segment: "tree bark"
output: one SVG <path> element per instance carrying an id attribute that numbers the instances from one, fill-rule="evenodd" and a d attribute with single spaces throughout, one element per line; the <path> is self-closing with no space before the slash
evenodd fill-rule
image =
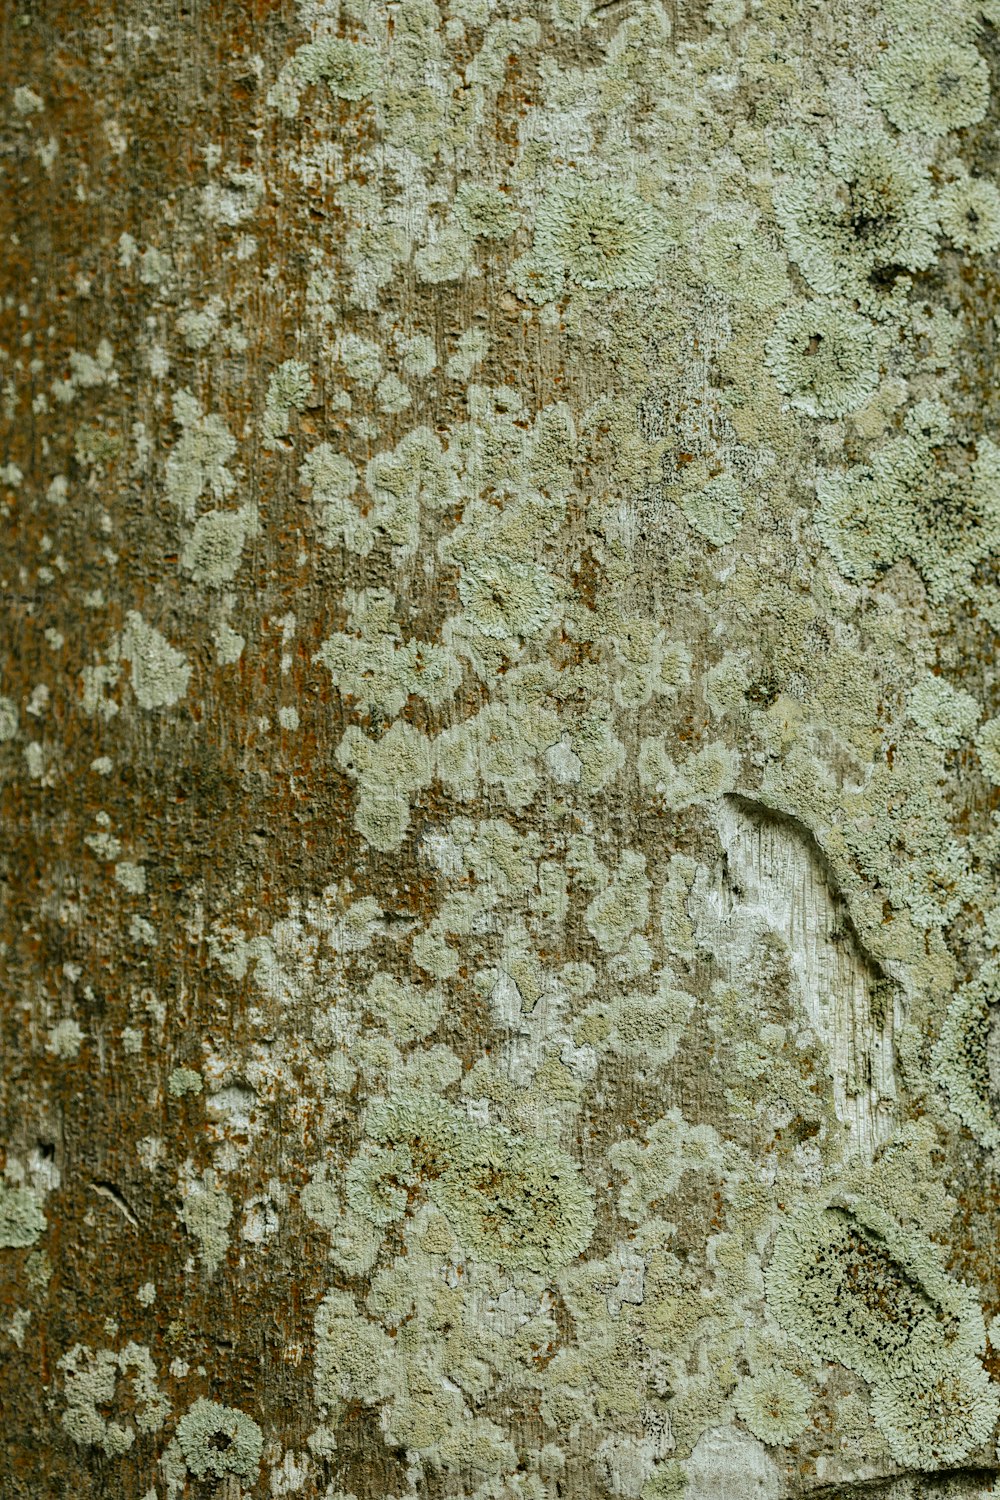
<path id="1" fill-rule="evenodd" d="M 0 1326 L 4 1496 L 370 1500 L 776 1500 L 790 1496 L 981 1497 L 998 1493 L 1000 1032 L 998 997 L 1000 437 L 998 433 L 998 0 L 710 0 L 298 0 L 9 1 L 0 11 L 3 111 L 0 785 L 3 822 Z"/>

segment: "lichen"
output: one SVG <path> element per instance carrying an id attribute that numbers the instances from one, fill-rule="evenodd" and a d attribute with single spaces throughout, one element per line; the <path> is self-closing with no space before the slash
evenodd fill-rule
<path id="1" fill-rule="evenodd" d="M 194 1180 L 187 1187 L 178 1213 L 186 1229 L 198 1242 L 199 1253 L 208 1273 L 214 1273 L 224 1261 L 229 1242 L 227 1230 L 234 1211 L 233 1198 L 217 1183 L 215 1170 L 209 1168 L 204 1171 L 200 1180 Z"/>
<path id="2" fill-rule="evenodd" d="M 795 1375 L 779 1367 L 746 1377 L 739 1382 L 734 1395 L 734 1404 L 737 1414 L 753 1434 L 767 1445 L 789 1444 L 804 1430 L 812 1403 L 812 1396 L 807 1386 Z"/>
<path id="3" fill-rule="evenodd" d="M 946 1275 L 935 1248 L 916 1231 L 905 1232 L 883 1209 L 859 1196 L 848 1205 L 831 1200 L 803 1204 L 777 1234 L 767 1276 L 767 1300 L 778 1322 L 810 1353 L 845 1365 L 873 1385 L 873 1414 L 898 1462 L 924 1464 L 943 1452 L 945 1464 L 960 1461 L 984 1440 L 995 1421 L 1000 1403 L 977 1358 L 986 1342 L 981 1313 L 970 1289 Z"/>
<path id="4" fill-rule="evenodd" d="M 198 1479 L 209 1477 L 223 1479 L 230 1474 L 252 1480 L 256 1479 L 263 1450 L 263 1434 L 258 1424 L 243 1411 L 203 1398 L 198 1398 L 177 1423 L 175 1437 L 188 1471 Z"/>
<path id="5" fill-rule="evenodd" d="M 133 610 L 128 612 L 120 641 L 121 654 L 131 663 L 131 680 L 136 699 L 142 708 L 149 710 L 171 707 L 182 699 L 187 692 L 192 670 L 183 653 L 174 647 L 155 627 L 148 624 L 138 612 Z"/>
<path id="6" fill-rule="evenodd" d="M 979 122 L 986 113 L 989 97 L 989 71 L 985 60 L 971 44 L 951 38 L 943 26 L 935 26 L 894 41 L 879 57 L 868 83 L 873 97 L 900 130 L 920 131 L 930 135 L 940 135 Z"/>
<path id="7" fill-rule="evenodd" d="M 995 1108 L 996 1084 L 991 1056 L 995 1033 L 1000 1021 L 1000 1010 L 997 1006 L 999 964 L 991 958 L 972 980 L 959 987 L 948 1008 L 934 1052 L 934 1076 L 946 1094 L 950 1108 L 969 1129 L 984 1148 L 992 1150 L 1000 1146 L 1000 1119 Z"/>
<path id="8" fill-rule="evenodd" d="M 46 1228 L 46 1219 L 35 1191 L 29 1187 L 8 1185 L 0 1181 L 0 1248 L 25 1248 L 35 1243 Z"/>
<path id="9" fill-rule="evenodd" d="M 846 309 L 816 300 L 783 311 L 767 344 L 768 364 L 778 385 L 790 398 L 791 404 L 813 416 L 841 416 L 858 408 L 879 383 L 877 345 L 870 323 Z"/>
<path id="10" fill-rule="evenodd" d="M 590 289 L 619 290 L 640 288 L 651 283 L 670 242 L 653 209 L 635 191 L 615 183 L 568 172 L 549 187 L 536 210 L 533 255 L 543 289 L 566 278 L 570 283 Z"/>

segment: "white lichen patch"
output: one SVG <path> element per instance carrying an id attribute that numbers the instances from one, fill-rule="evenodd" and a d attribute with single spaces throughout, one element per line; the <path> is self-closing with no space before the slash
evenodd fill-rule
<path id="1" fill-rule="evenodd" d="M 132 689 L 141 708 L 150 710 L 173 706 L 187 694 L 192 668 L 185 656 L 135 610 L 128 612 L 119 647 L 122 656 L 130 663 Z"/>
<path id="2" fill-rule="evenodd" d="M 63 1393 L 66 1405 L 61 1417 L 62 1426 L 77 1445 L 100 1447 L 109 1458 L 118 1457 L 133 1446 L 138 1436 L 159 1432 L 170 1412 L 170 1403 L 158 1387 L 156 1366 L 148 1349 L 131 1341 L 120 1352 L 107 1348 L 95 1350 L 78 1343 L 59 1360 L 57 1367 L 62 1373 Z"/>

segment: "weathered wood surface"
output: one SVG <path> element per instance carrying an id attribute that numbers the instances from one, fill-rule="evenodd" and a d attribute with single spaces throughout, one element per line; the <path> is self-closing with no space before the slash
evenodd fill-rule
<path id="1" fill-rule="evenodd" d="M 335 1500 L 777 1500 L 783 1496 L 981 1497 L 996 1492 L 1000 1365 L 997 792 L 1000 783 L 997 78 L 998 1 L 532 1 L 8 1 L 1 7 L 0 541 L 3 1077 L 0 1118 L 0 1495 L 128 1500 L 287 1495 Z"/>

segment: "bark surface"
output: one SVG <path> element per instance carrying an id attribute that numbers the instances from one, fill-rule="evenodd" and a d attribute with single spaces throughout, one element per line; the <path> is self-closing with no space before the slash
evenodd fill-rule
<path id="1" fill-rule="evenodd" d="M 791 1500 L 977 1500 L 999 1493 L 1000 822 L 1000 579 L 998 0 L 608 0 L 8 0 L 0 6 L 0 828 L 0 1494 L 90 1500 Z"/>

